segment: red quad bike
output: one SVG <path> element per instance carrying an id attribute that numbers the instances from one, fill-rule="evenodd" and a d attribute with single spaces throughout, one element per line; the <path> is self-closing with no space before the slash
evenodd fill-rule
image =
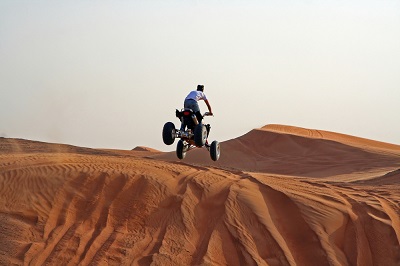
<path id="1" fill-rule="evenodd" d="M 176 129 L 174 124 L 170 122 L 165 123 L 162 134 L 163 142 L 167 145 L 171 145 L 175 142 L 175 138 L 179 138 L 177 145 L 176 152 L 178 159 L 184 159 L 187 151 L 197 147 L 206 147 L 210 154 L 212 160 L 217 161 L 220 156 L 220 145 L 218 141 L 213 141 L 210 146 L 207 139 L 211 128 L 209 124 L 203 124 L 202 121 L 205 116 L 210 116 L 210 113 L 206 112 L 201 116 L 200 112 L 196 115 L 191 109 L 185 108 L 180 111 L 176 109 L 176 117 L 180 119 L 183 130 Z"/>

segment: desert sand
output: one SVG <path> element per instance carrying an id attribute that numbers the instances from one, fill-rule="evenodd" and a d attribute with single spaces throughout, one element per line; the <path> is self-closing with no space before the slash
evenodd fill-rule
<path id="1" fill-rule="evenodd" d="M 144 147 L 138 147 L 130 151 L 85 148 L 18 139 L 0 138 L 0 265 L 264 265 L 400 265 L 400 146 L 331 132 L 278 125 L 269 125 L 252 131 L 244 135 L 221 143 L 222 154 L 219 161 L 213 162 L 204 148 L 190 151 L 184 160 L 179 161 L 173 152 L 167 153 Z"/>

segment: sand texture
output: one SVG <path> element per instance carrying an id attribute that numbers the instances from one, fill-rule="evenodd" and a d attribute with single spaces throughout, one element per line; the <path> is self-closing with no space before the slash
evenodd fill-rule
<path id="1" fill-rule="evenodd" d="M 205 149 L 190 151 L 184 160 L 179 161 L 174 152 L 166 153 L 145 147 L 137 147 L 130 151 L 85 148 L 17 139 L 0 138 L 0 265 L 400 265 L 400 146 L 331 132 L 276 125 L 270 125 L 249 132 L 243 136 L 221 143 L 222 154 L 219 162 L 213 162 Z"/>

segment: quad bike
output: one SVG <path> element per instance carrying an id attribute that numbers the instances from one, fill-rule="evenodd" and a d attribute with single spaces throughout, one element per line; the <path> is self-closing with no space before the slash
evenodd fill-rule
<path id="1" fill-rule="evenodd" d="M 176 152 L 178 159 L 184 159 L 186 155 L 186 152 L 194 148 L 199 147 L 199 148 L 204 147 L 210 152 L 211 159 L 214 161 L 218 160 L 220 156 L 220 145 L 218 141 L 214 141 L 210 144 L 208 144 L 208 136 L 211 128 L 209 124 L 203 124 L 202 121 L 205 116 L 210 116 L 211 114 L 207 112 L 202 115 L 198 112 L 196 115 L 191 109 L 185 108 L 180 111 L 176 109 L 176 117 L 180 119 L 182 127 L 185 130 L 176 129 L 174 123 L 170 122 L 165 123 L 162 133 L 163 141 L 166 145 L 171 145 L 175 142 L 175 138 L 179 138 L 177 145 Z"/>

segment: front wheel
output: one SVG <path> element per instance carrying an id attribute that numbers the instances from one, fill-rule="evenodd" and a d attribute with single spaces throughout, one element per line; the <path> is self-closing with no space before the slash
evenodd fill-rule
<path id="1" fill-rule="evenodd" d="M 183 140 L 179 140 L 177 144 L 176 153 L 178 158 L 181 160 L 185 158 L 187 150 L 187 144 L 186 146 Z"/>
<path id="2" fill-rule="evenodd" d="M 175 127 L 175 126 L 172 122 L 168 122 L 164 125 L 162 134 L 163 140 L 163 142 L 167 145 L 171 145 L 174 143 L 176 130 Z"/>
<path id="3" fill-rule="evenodd" d="M 195 128 L 194 133 L 194 141 L 196 146 L 198 147 L 202 147 L 205 145 L 207 138 L 207 130 L 206 126 L 202 124 L 198 124 Z"/>
<path id="4" fill-rule="evenodd" d="M 219 159 L 220 155 L 220 145 L 218 141 L 213 141 L 210 146 L 210 154 L 211 158 L 213 161 L 217 161 Z"/>

